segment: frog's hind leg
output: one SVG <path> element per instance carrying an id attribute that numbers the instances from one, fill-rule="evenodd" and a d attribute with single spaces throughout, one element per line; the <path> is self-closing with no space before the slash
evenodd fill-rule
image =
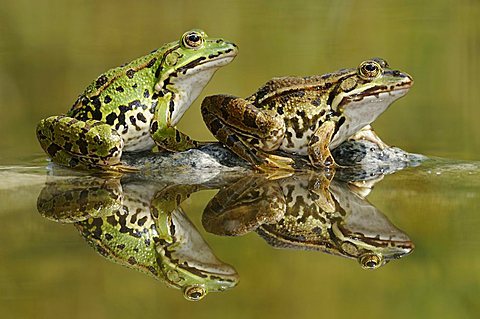
<path id="1" fill-rule="evenodd" d="M 119 133 L 107 124 L 96 120 L 81 121 L 67 116 L 54 116 L 41 120 L 37 127 L 37 137 L 41 146 L 54 162 L 72 168 L 100 168 L 104 166 L 112 167 L 119 164 L 122 153 L 123 145 L 123 140 Z"/>
<path id="2" fill-rule="evenodd" d="M 285 124 L 283 120 L 276 117 L 272 111 L 258 109 L 247 101 L 243 99 L 232 96 L 224 95 L 206 97 L 202 103 L 202 116 L 207 126 L 214 136 L 236 154 L 245 160 L 256 166 L 259 170 L 267 170 L 273 168 L 278 168 L 288 170 L 293 170 L 294 160 L 290 158 L 276 155 L 267 152 L 277 150 L 282 141 L 285 130 Z"/>

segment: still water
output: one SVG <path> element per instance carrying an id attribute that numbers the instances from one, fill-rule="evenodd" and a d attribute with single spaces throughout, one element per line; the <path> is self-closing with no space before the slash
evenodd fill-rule
<path id="1" fill-rule="evenodd" d="M 135 1 L 6 1 L 0 3 L 0 113 L 0 219 L 2 224 L 0 255 L 0 312 L 4 318 L 49 318 L 53 317 L 90 318 L 164 317 L 229 318 L 297 316 L 307 318 L 319 317 L 388 316 L 394 318 L 474 318 L 480 311 L 480 163 L 479 89 L 480 57 L 480 5 L 473 1 L 402 2 L 388 5 L 383 1 L 306 1 L 301 4 L 293 1 Z M 354 67 L 367 58 L 381 55 L 393 66 L 412 75 L 416 83 L 407 96 L 397 102 L 373 124 L 382 139 L 407 151 L 429 155 L 431 160 L 386 176 L 370 187 L 346 188 L 344 184 L 316 175 L 287 177 L 273 182 L 246 175 L 242 181 L 233 178 L 199 186 L 171 189 L 161 178 L 109 180 L 74 176 L 48 177 L 48 164 L 34 136 L 34 128 L 39 119 L 66 111 L 86 85 L 102 71 L 130 60 L 175 39 L 191 27 L 200 27 L 210 34 L 236 42 L 241 50 L 234 62 L 220 70 L 181 121 L 180 128 L 199 139 L 213 139 L 200 120 L 199 103 L 206 95 L 224 93 L 246 97 L 273 76 L 321 74 L 344 67 Z M 163 258 L 152 260 L 147 253 L 133 251 L 123 263 L 147 270 L 143 272 L 114 263 L 100 255 L 96 232 L 89 232 L 87 221 L 86 211 L 103 209 L 105 215 L 118 205 L 115 195 L 130 199 L 131 209 L 153 201 L 170 214 L 171 226 L 155 230 L 163 234 Z M 285 204 L 285 189 L 294 189 L 305 198 L 323 199 L 311 210 L 344 212 L 321 216 L 309 234 L 318 241 L 307 246 L 304 233 L 266 226 L 260 221 L 294 225 L 296 210 L 282 216 L 265 208 L 264 192 L 279 205 Z M 191 281 L 208 279 L 214 291 L 220 285 L 224 291 L 212 292 L 199 302 L 186 302 L 173 274 L 162 277 L 159 273 L 183 260 L 203 271 L 188 275 Z M 363 269 L 357 259 L 368 250 L 393 260 L 375 270 Z M 165 189 L 185 195 L 180 206 L 166 203 Z M 295 244 L 311 250 L 278 248 L 287 236 L 293 236 Z M 341 242 L 344 234 L 357 234 L 355 248 Z M 217 193 L 234 195 L 230 201 L 217 200 Z M 167 235 L 174 230 L 183 235 L 175 242 Z M 63 202 L 49 200 L 49 194 L 56 194 Z M 248 191 L 247 185 L 256 185 L 257 192 Z M 362 261 L 384 263 L 374 257 Z M 389 237 L 388 252 L 383 242 Z M 369 234 L 381 235 L 373 241 Z"/>

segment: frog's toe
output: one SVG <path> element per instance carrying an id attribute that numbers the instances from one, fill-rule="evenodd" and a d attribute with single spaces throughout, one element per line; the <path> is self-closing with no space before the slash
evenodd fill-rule
<path id="1" fill-rule="evenodd" d="M 270 171 L 276 169 L 288 171 L 292 171 L 295 170 L 294 167 L 295 161 L 291 158 L 275 155 L 267 155 L 263 160 L 265 161 L 261 164 L 255 167 L 261 171 Z"/>

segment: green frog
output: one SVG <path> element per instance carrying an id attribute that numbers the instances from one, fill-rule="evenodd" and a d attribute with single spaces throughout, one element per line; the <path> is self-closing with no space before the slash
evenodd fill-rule
<path id="1" fill-rule="evenodd" d="M 274 78 L 268 82 L 255 93 L 245 99 L 227 95 L 216 95 L 205 98 L 201 105 L 202 114 L 207 126 L 216 138 L 241 157 L 261 170 L 273 167 L 291 170 L 295 165 L 290 155 L 308 156 L 308 163 L 315 167 L 327 167 L 336 166 L 330 151 L 349 138 L 368 139 L 383 147 L 385 145 L 371 129 L 369 125 L 393 102 L 407 93 L 413 83 L 412 76 L 397 70 L 390 69 L 387 62 L 379 57 L 362 62 L 357 68 L 345 69 L 319 76 Z"/>
<path id="2" fill-rule="evenodd" d="M 182 151 L 198 146 L 198 142 L 176 129 L 175 126 L 218 68 L 227 64 L 233 60 L 238 51 L 236 44 L 219 39 L 208 37 L 204 31 L 195 29 L 184 33 L 179 40 L 166 44 L 150 53 L 131 62 L 103 73 L 92 82 L 79 97 L 66 115 L 54 116 L 41 120 L 37 127 L 37 137 L 42 147 L 53 161 L 68 167 L 91 168 L 111 168 L 120 167 L 120 159 L 123 151 L 131 152 L 150 150 L 157 146 L 159 150 Z"/>
<path id="3" fill-rule="evenodd" d="M 160 182 L 139 178 L 121 179 L 107 179 L 89 176 L 70 178 L 51 178 L 41 192 L 37 202 L 37 209 L 45 217 L 58 222 L 74 224 L 85 239 L 99 254 L 112 261 L 154 277 L 172 288 L 180 289 L 187 300 L 196 301 L 202 299 L 210 292 L 224 291 L 235 286 L 239 278 L 234 268 L 218 259 L 179 205 L 184 199 L 197 190 L 197 186 L 169 187 Z"/>

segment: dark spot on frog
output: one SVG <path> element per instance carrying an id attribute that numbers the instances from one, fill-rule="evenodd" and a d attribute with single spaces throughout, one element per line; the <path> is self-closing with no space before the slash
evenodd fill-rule
<path id="1" fill-rule="evenodd" d="M 79 140 L 77 142 L 79 149 L 80 153 L 83 154 L 88 154 L 88 144 L 84 138 L 79 138 Z"/>
<path id="2" fill-rule="evenodd" d="M 152 114 L 155 113 L 155 110 L 158 104 L 158 100 L 154 100 L 153 99 L 152 104 L 150 107 L 150 111 Z"/>
<path id="3" fill-rule="evenodd" d="M 158 276 L 158 273 L 156 269 L 152 266 L 149 266 L 147 267 L 150 272 L 155 276 Z"/>
<path id="4" fill-rule="evenodd" d="M 279 106 L 277 109 L 277 113 L 280 115 L 283 115 L 284 113 L 284 111 L 283 106 Z"/>
<path id="5" fill-rule="evenodd" d="M 106 116 L 106 123 L 113 126 L 113 124 L 114 124 L 117 117 L 117 114 L 113 113 L 110 113 L 110 114 Z"/>
<path id="6" fill-rule="evenodd" d="M 132 104 L 131 106 L 132 101 L 128 106 L 126 105 L 120 105 L 118 108 L 120 112 L 119 117 L 122 115 L 124 116 L 127 112 L 132 110 Z"/>
<path id="7" fill-rule="evenodd" d="M 96 80 L 95 85 L 95 87 L 98 89 L 104 85 L 106 82 L 107 84 L 108 79 L 106 75 L 102 75 Z"/>
<path id="8" fill-rule="evenodd" d="M 143 216 L 145 217 L 140 218 L 137 223 L 141 228 L 145 223 L 147 220 L 147 216 Z"/>
<path id="9" fill-rule="evenodd" d="M 108 251 L 106 249 L 99 245 L 95 245 L 95 250 L 101 255 L 105 257 L 108 257 L 109 255 Z M 99 239 L 101 238 L 96 238 Z"/>
<path id="10" fill-rule="evenodd" d="M 68 163 L 70 167 L 76 167 L 79 163 L 78 159 L 77 159 L 73 157 L 72 157 L 69 162 L 70 163 Z"/>
<path id="11" fill-rule="evenodd" d="M 136 248 L 133 248 L 133 251 L 137 253 L 139 252 L 139 251 L 138 247 L 134 247 Z"/>
<path id="12" fill-rule="evenodd" d="M 132 85 L 132 88 L 135 89 L 138 87 L 138 84 L 136 83 Z"/>
<path id="13" fill-rule="evenodd" d="M 258 126 L 256 122 L 256 114 L 255 114 L 252 112 L 245 112 L 244 114 L 243 123 L 247 126 L 251 128 L 258 128 Z"/>
<path id="14" fill-rule="evenodd" d="M 320 106 L 321 102 L 321 99 L 317 97 L 316 99 L 315 97 L 315 99 L 311 101 L 311 104 L 314 106 Z"/>
<path id="15" fill-rule="evenodd" d="M 145 123 L 147 122 L 147 120 L 143 114 L 141 113 L 137 113 L 137 119 L 142 122 Z"/>
<path id="16" fill-rule="evenodd" d="M 317 135 L 313 135 L 313 136 L 310 140 L 310 144 L 314 144 L 318 142 L 320 140 L 318 136 Z"/>
<path id="17" fill-rule="evenodd" d="M 169 103 L 169 111 L 171 117 L 172 114 L 175 110 L 175 104 L 173 100 L 173 95 L 172 98 Z"/>
<path id="18" fill-rule="evenodd" d="M 119 244 L 115 247 L 121 250 L 123 250 L 125 248 L 125 244 Z"/>
<path id="19" fill-rule="evenodd" d="M 118 92 L 124 92 L 124 88 L 121 86 L 119 86 L 114 89 Z"/>
<path id="20" fill-rule="evenodd" d="M 132 110 L 136 108 L 140 108 L 141 106 L 141 102 L 139 100 L 135 100 L 131 102 L 128 105 L 128 110 Z"/>
<path id="21" fill-rule="evenodd" d="M 111 149 L 110 148 L 109 154 L 111 155 L 115 154 L 118 150 L 118 149 L 116 146 L 114 147 Z"/>
<path id="22" fill-rule="evenodd" d="M 93 238 L 100 240 L 101 240 L 102 230 L 103 220 L 100 218 L 94 218 L 89 225 L 85 228 L 89 228 L 89 232 Z"/>
<path id="23" fill-rule="evenodd" d="M 149 98 L 150 94 L 149 90 L 147 89 L 145 89 L 144 94 L 143 93 L 144 98 Z"/>
<path id="24" fill-rule="evenodd" d="M 135 70 L 131 69 L 127 70 L 126 73 L 127 77 L 131 79 L 133 78 L 135 74 Z"/>
<path id="25" fill-rule="evenodd" d="M 153 133 L 157 132 L 158 128 L 158 123 L 157 121 L 153 121 L 151 125 L 150 131 Z"/>
<path id="26" fill-rule="evenodd" d="M 131 115 L 129 118 L 130 121 L 132 125 L 136 126 L 136 120 L 135 116 Z"/>
<path id="27" fill-rule="evenodd" d="M 217 134 L 218 130 L 220 130 L 223 126 L 221 122 L 217 119 L 215 119 L 208 124 L 210 130 L 214 136 Z"/>
<path id="28" fill-rule="evenodd" d="M 160 66 L 155 72 L 155 77 L 158 78 L 159 78 L 160 74 L 160 73 L 162 69 Z"/>
<path id="29" fill-rule="evenodd" d="M 178 144 L 181 140 L 180 132 L 177 130 L 175 130 L 175 140 Z"/>
<path id="30" fill-rule="evenodd" d="M 153 59 L 149 61 L 146 65 L 147 69 L 148 68 L 154 67 L 153 66 L 157 60 L 157 58 L 153 58 Z"/>
<path id="31" fill-rule="evenodd" d="M 71 151 L 73 144 L 69 142 L 68 142 L 64 144 L 64 149 L 67 151 Z"/>
<path id="32" fill-rule="evenodd" d="M 114 215 L 109 215 L 106 220 L 110 225 L 115 226 L 119 223 L 118 222 Z"/>
<path id="33" fill-rule="evenodd" d="M 105 233 L 105 235 L 104 235 L 107 240 L 109 241 L 113 239 L 113 236 L 109 233 Z"/>
<path id="34" fill-rule="evenodd" d="M 105 95 L 104 102 L 106 104 L 107 104 L 111 102 L 112 100 L 112 99 L 108 94 L 106 97 Z"/>
<path id="35" fill-rule="evenodd" d="M 305 111 L 301 110 L 297 110 L 296 114 L 301 118 L 305 118 Z"/>
<path id="36" fill-rule="evenodd" d="M 238 137 L 234 135 L 229 135 L 226 140 L 226 145 L 230 147 L 232 147 L 235 143 L 239 141 Z"/>

